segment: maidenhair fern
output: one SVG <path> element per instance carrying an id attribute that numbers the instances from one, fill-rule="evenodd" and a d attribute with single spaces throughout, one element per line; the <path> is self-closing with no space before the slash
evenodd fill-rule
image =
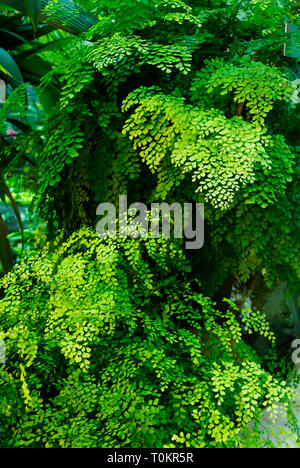
<path id="1" fill-rule="evenodd" d="M 245 110 L 250 120 L 257 124 L 259 127 L 263 126 L 266 117 L 273 108 L 274 101 L 283 99 L 290 100 L 293 92 L 292 84 L 275 68 L 248 58 L 239 59 L 234 57 L 232 61 L 227 62 L 223 59 L 218 59 L 211 61 L 207 61 L 205 66 L 201 71 L 197 73 L 192 85 L 193 97 L 196 102 L 200 99 L 201 105 L 201 95 L 216 93 L 219 88 L 221 95 L 231 94 L 235 102 L 240 105 L 245 103 Z M 241 106 L 239 113 L 243 112 Z"/>
<path id="2" fill-rule="evenodd" d="M 282 36 L 286 10 L 274 0 L 231 2 L 220 0 L 96 0 L 91 2 L 98 20 L 82 37 L 73 40 L 41 82 L 40 92 L 56 89 L 58 98 L 47 117 L 35 148 L 39 177 L 35 205 L 46 228 L 39 240 L 44 242 L 43 249 L 25 259 L 0 281 L 0 338 L 7 344 L 7 364 L 0 366 L 0 445 L 20 447 L 226 447 L 249 446 L 243 435 L 251 420 L 255 426 L 251 436 L 259 446 L 257 423 L 265 406 L 275 418 L 279 400 L 284 411 L 293 394 L 285 381 L 290 363 L 278 364 L 276 340 L 263 314 L 229 300 L 233 283 L 244 288 L 258 280 L 270 289 L 284 282 L 294 294 L 300 290 L 299 162 L 298 108 L 291 98 L 297 66 L 282 56 Z M 205 203 L 205 246 L 198 251 L 185 251 L 179 240 L 153 239 L 99 239 L 95 232 L 98 202 L 117 202 L 120 194 L 127 194 L 129 202 Z M 4 121 L 7 111 L 27 111 L 23 86 L 12 93 L 0 111 Z M 12 144 L 6 136 L 1 162 L 7 163 L 26 147 L 28 135 Z M 249 335 L 260 335 L 268 342 L 271 359 L 259 357 L 249 343 Z M 57 18 L 58 2 L 49 2 L 48 13 L 54 22 Z"/>
<path id="3" fill-rule="evenodd" d="M 65 243 L 56 242 L 54 253 L 49 253 L 48 249 L 28 259 L 2 280 L 3 296 L 0 302 L 1 338 L 6 340 L 8 365 L 0 370 L 1 418 L 2 433 L 0 445 L 10 446 L 81 447 L 225 447 L 242 446 L 241 432 L 250 420 L 259 416 L 261 407 L 275 405 L 280 400 L 286 401 L 292 394 L 287 385 L 275 379 L 262 368 L 260 358 L 241 340 L 245 333 L 258 330 L 272 342 L 274 338 L 263 315 L 242 310 L 243 320 L 239 322 L 240 311 L 230 302 L 226 312 L 219 312 L 212 301 L 198 292 L 193 292 L 184 278 L 189 268 L 181 249 L 166 240 L 119 240 L 101 241 L 91 230 L 83 229 L 73 234 Z"/>
<path id="4" fill-rule="evenodd" d="M 269 56 L 266 64 L 260 48 L 249 58 L 239 54 L 229 46 L 228 53 L 223 54 L 216 36 L 214 43 L 220 52 L 208 60 L 205 51 L 212 44 L 210 22 L 214 15 L 221 21 L 222 7 L 212 11 L 176 2 L 151 3 L 151 22 L 148 2 L 140 2 L 132 17 L 126 10 L 127 2 L 110 2 L 102 6 L 99 22 L 90 30 L 88 38 L 93 42 L 80 42 L 71 52 L 63 68 L 57 67 L 42 82 L 47 87 L 57 78 L 62 86 L 60 100 L 48 125 L 41 163 L 40 191 L 37 198 L 41 213 L 54 233 L 58 225 L 69 233 L 83 224 L 94 224 L 97 201 L 117 201 L 120 193 L 128 193 L 133 201 L 189 201 L 206 202 L 207 249 L 200 252 L 198 273 L 205 285 L 211 284 L 210 293 L 220 286 L 227 275 L 237 275 L 245 282 L 256 272 L 263 273 L 268 284 L 276 284 L 278 279 L 296 281 L 298 267 L 290 258 L 297 258 L 298 251 L 296 239 L 299 228 L 296 215 L 299 202 L 295 190 L 297 183 L 297 153 L 273 123 L 279 107 L 286 113 L 288 125 L 292 122 L 293 104 L 290 99 L 293 88 L 285 70 L 272 65 Z M 185 22 L 171 23 L 162 19 L 167 15 L 180 13 L 202 18 L 202 27 L 189 28 Z M 199 265 L 208 265 L 212 258 L 218 259 L 211 277 Z M 292 218 L 294 225 L 292 231 L 288 227 Z M 284 220 L 284 233 L 282 238 L 282 224 L 279 219 Z M 233 16 L 240 10 L 230 10 Z"/>

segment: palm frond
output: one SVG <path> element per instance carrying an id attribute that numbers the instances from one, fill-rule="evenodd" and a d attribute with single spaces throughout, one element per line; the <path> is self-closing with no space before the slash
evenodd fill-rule
<path id="1" fill-rule="evenodd" d="M 84 32 L 85 32 L 92 26 L 97 23 L 97 19 L 88 12 L 75 4 L 72 0 L 59 0 L 57 3 L 50 0 L 41 0 L 40 22 L 46 23 L 55 28 L 61 29 L 75 35 L 79 35 Z M 1 0 L 1 3 L 13 8 L 25 15 L 27 14 L 25 3 L 20 0 Z"/>

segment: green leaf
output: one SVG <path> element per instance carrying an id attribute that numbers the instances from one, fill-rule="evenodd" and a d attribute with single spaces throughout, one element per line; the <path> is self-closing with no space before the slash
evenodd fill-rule
<path id="1" fill-rule="evenodd" d="M 24 3 L 26 11 L 31 20 L 34 32 L 36 33 L 37 31 L 41 10 L 41 0 L 24 0 Z"/>
<path id="2" fill-rule="evenodd" d="M 0 71 L 6 75 L 8 76 L 7 80 L 14 88 L 24 83 L 23 77 L 20 70 L 18 66 L 11 56 L 2 48 L 0 46 Z"/>
<path id="3" fill-rule="evenodd" d="M 22 0 L 1 0 L 1 10 L 9 11 L 10 10 L 14 10 L 22 11 L 23 9 Z M 7 6 L 3 8 L 3 4 Z"/>
<path id="4" fill-rule="evenodd" d="M 11 77 L 12 78 L 13 78 L 11 74 L 6 70 L 4 66 L 0 64 L 0 71 L 5 74 Z"/>

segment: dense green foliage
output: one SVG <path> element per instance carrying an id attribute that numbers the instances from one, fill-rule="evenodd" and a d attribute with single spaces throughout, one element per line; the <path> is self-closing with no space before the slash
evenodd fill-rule
<path id="1" fill-rule="evenodd" d="M 297 69 L 296 61 L 282 57 L 285 16 L 293 14 L 293 3 L 271 1 L 177 0 L 96 0 L 88 3 L 95 19 L 79 38 L 62 37 L 68 46 L 57 52 L 51 42 L 51 52 L 40 42 L 42 55 L 49 66 L 46 73 L 41 73 L 35 108 L 43 104 L 42 123 L 21 131 L 13 141 L 5 135 L 13 111 L 24 125 L 28 119 L 27 83 L 9 90 L 9 97 L 0 110 L 2 132 L 1 175 L 10 174 L 24 152 L 33 157 L 38 173 L 34 204 L 46 228 L 39 236 L 37 248 L 1 280 L 0 336 L 7 344 L 7 364 L 0 366 L 0 446 L 33 447 L 235 447 L 248 445 L 242 431 L 252 419 L 257 422 L 264 406 L 276 415 L 279 400 L 286 406 L 292 397 L 285 368 L 276 368 L 276 340 L 263 315 L 255 308 L 239 307 L 230 300 L 232 288 L 258 281 L 272 288 L 284 281 L 295 295 L 299 292 L 300 271 L 299 170 L 299 109 L 292 100 Z M 200 251 L 184 251 L 182 242 L 162 239 L 132 240 L 99 240 L 94 232 L 98 202 L 115 201 L 126 192 L 130 201 L 205 202 L 205 245 Z M 249 344 L 249 334 L 260 334 L 270 340 L 270 358 L 261 358 Z M 71 22 L 60 21 L 60 2 L 49 2 L 44 12 L 50 23 L 69 31 Z M 255 425 L 253 439 L 259 444 L 258 430 Z M 30 55 L 30 45 L 19 53 Z"/>
<path id="2" fill-rule="evenodd" d="M 261 367 L 261 361 L 242 340 L 242 334 L 258 331 L 273 341 L 268 325 L 259 313 L 250 314 L 247 308 L 241 311 L 228 301 L 226 313 L 217 311 L 211 300 L 192 290 L 185 277 L 189 267 L 183 253 L 172 244 L 161 240 L 99 241 L 97 235 L 82 229 L 63 244 L 57 242 L 53 255 L 46 250 L 18 267 L 4 279 L 5 296 L 0 305 L 0 326 L 8 331 L 1 335 L 8 343 L 9 365 L 1 373 L 1 388 L 2 437 L 9 446 L 84 447 L 159 447 L 166 446 L 216 447 L 241 445 L 240 431 L 257 413 L 258 406 L 275 405 L 281 399 L 287 400 L 290 392 L 284 382 L 280 383 Z"/>

